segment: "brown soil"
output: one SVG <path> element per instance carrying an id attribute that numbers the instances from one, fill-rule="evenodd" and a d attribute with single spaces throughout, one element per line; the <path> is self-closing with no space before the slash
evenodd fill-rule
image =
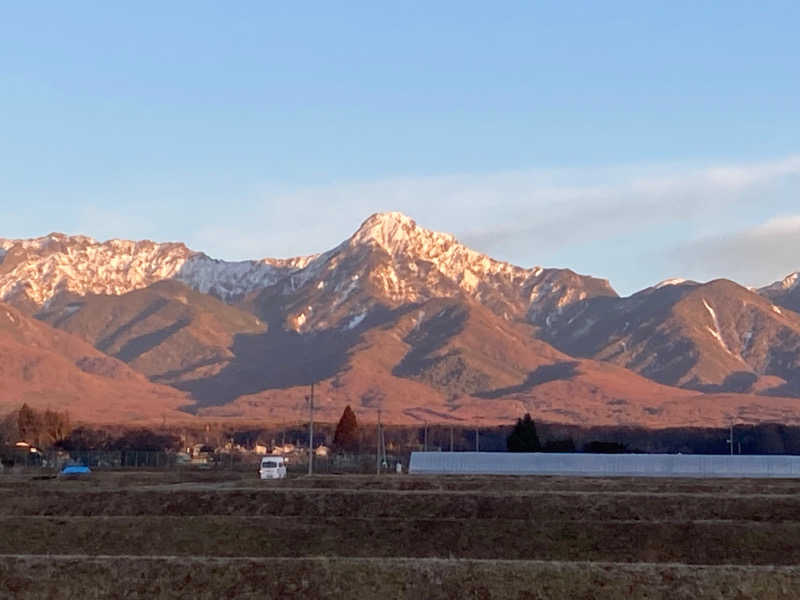
<path id="1" fill-rule="evenodd" d="M 0 597 L 31 598 L 101 597 L 168 598 L 186 597 L 541 598 L 795 598 L 800 581 L 800 482 L 792 480 L 738 480 L 732 481 L 534 477 L 317 476 L 262 483 L 246 472 L 99 473 L 84 481 L 36 480 L 19 476 L 0 476 Z"/>
<path id="2" fill-rule="evenodd" d="M 516 598 L 531 600 L 573 599 L 578 600 L 695 600 L 701 598 L 758 598 L 762 600 L 795 599 L 800 583 L 800 568 L 743 567 L 737 566 L 700 567 L 679 565 L 505 561 L 470 561 L 446 559 L 337 559 L 333 558 L 265 559 L 226 559 L 203 557 L 72 557 L 0 557 L 0 594 L 20 600 L 87 598 L 189 598 L 206 599 L 231 598 L 361 598 L 365 600 L 395 598 L 414 600 Z"/>

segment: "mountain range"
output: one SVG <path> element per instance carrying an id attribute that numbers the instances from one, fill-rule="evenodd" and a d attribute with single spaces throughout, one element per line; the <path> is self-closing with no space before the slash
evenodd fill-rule
<path id="1" fill-rule="evenodd" d="M 319 418 L 333 421 L 349 403 L 362 419 L 401 423 L 497 424 L 510 422 L 527 412 L 542 420 L 585 425 L 720 426 L 731 421 L 800 423 L 800 275 L 796 274 L 757 291 L 724 279 L 703 283 L 675 279 L 621 298 L 607 281 L 562 269 L 517 267 L 469 249 L 448 234 L 429 231 L 398 212 L 370 216 L 351 237 L 325 253 L 296 258 L 225 262 L 175 243 L 94 239 L 60 234 L 22 240 L 0 239 L 0 369 L 4 373 L 0 412 L 22 403 L 67 410 L 77 419 L 107 422 L 162 419 L 237 418 L 277 422 L 296 420 L 306 413 L 305 398 L 313 381 Z"/>

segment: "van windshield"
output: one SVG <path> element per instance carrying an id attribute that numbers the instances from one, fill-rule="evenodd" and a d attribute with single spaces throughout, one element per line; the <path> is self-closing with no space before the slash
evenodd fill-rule
<path id="1" fill-rule="evenodd" d="M 276 468 L 279 466 L 277 462 L 273 461 L 266 461 L 262 463 L 262 467 L 265 468 Z"/>

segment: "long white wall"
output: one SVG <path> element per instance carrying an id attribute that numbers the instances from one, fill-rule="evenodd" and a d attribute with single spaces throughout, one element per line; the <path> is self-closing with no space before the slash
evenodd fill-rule
<path id="1" fill-rule="evenodd" d="M 743 456 L 739 455 L 622 454 L 552 453 L 428 452 L 412 452 L 409 471 L 413 474 L 487 474 L 512 475 L 634 476 L 669 477 L 748 477 L 757 478 L 780 477 L 800 477 L 800 456 L 772 455 Z"/>

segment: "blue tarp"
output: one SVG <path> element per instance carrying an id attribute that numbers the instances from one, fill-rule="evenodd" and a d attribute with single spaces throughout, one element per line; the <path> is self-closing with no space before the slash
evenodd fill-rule
<path id="1" fill-rule="evenodd" d="M 69 465 L 62 468 L 61 474 L 87 474 L 92 472 L 89 467 L 81 465 Z"/>

